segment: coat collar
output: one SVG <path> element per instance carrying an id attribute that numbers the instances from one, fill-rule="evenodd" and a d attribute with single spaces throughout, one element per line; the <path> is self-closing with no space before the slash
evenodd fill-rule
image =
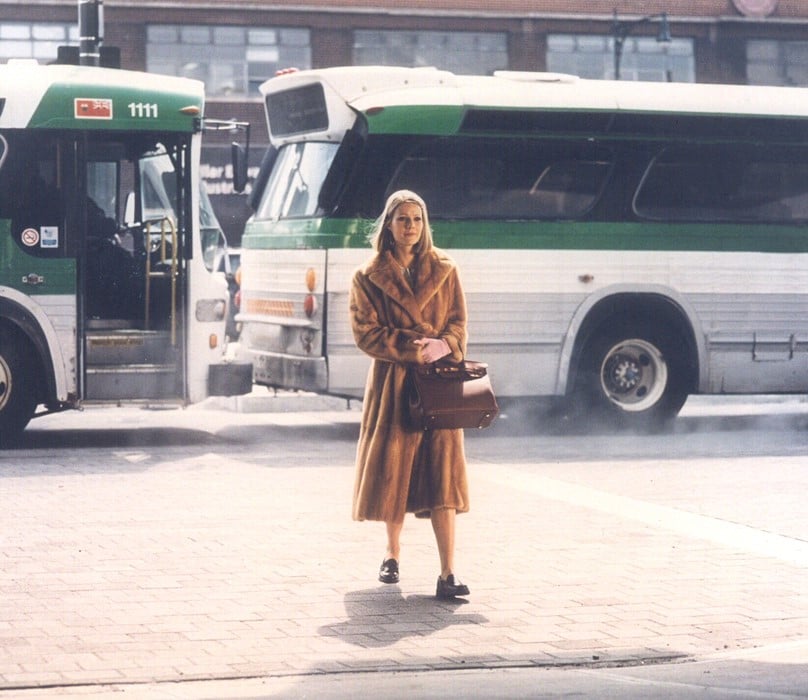
<path id="1" fill-rule="evenodd" d="M 370 281 L 403 308 L 417 323 L 421 323 L 421 311 L 438 291 L 440 287 L 447 279 L 454 267 L 452 261 L 438 251 L 434 250 L 419 256 L 415 265 L 415 293 L 405 279 L 402 269 L 389 250 L 374 257 L 368 265 L 367 274 Z"/>

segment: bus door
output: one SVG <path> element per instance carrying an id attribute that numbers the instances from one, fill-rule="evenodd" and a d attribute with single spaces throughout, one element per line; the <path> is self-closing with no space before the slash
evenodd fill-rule
<path id="1" fill-rule="evenodd" d="M 85 195 L 80 214 L 85 234 L 81 270 L 84 398 L 90 400 L 186 399 L 187 391 L 185 380 L 184 326 L 185 271 L 183 253 L 189 218 L 187 214 L 188 181 L 185 164 L 187 147 L 180 143 L 167 143 L 152 136 L 128 135 L 112 138 L 107 135 L 103 140 L 87 141 L 83 170 Z"/>

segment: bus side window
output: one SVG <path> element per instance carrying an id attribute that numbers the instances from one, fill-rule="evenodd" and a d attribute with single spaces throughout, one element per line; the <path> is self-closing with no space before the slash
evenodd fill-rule
<path id="1" fill-rule="evenodd" d="M 612 163 L 601 161 L 570 160 L 554 163 L 545 168 L 530 190 L 529 194 L 532 206 L 532 212 L 540 218 L 577 218 L 583 215 L 593 207 L 603 189 Z"/>
<path id="2" fill-rule="evenodd" d="M 501 161 L 488 157 L 463 157 L 450 155 L 442 157 L 411 157 L 404 160 L 388 186 L 388 194 L 398 189 L 409 189 L 419 193 L 430 205 L 430 210 L 436 218 L 463 218 L 476 217 L 491 218 L 492 212 L 496 209 L 495 196 L 496 183 L 502 182 L 503 168 Z"/>
<path id="3" fill-rule="evenodd" d="M 30 169 L 22 172 L 17 190 L 18 195 L 14 200 L 12 208 L 12 237 L 30 254 L 44 256 L 61 256 L 65 248 L 64 231 L 64 206 L 62 194 L 56 185 L 55 168 L 55 161 L 42 161 L 30 164 Z M 32 230 L 36 234 L 24 235 Z"/>
<path id="4" fill-rule="evenodd" d="M 634 197 L 634 207 L 638 216 L 655 220 L 694 221 L 739 221 L 784 222 L 805 221 L 808 217 L 808 153 L 774 148 L 763 149 L 734 146 L 730 147 L 703 148 L 698 152 L 692 149 L 668 149 L 660 153 L 651 163 Z"/>
<path id="5" fill-rule="evenodd" d="M 451 152 L 432 156 L 412 156 L 403 160 L 388 187 L 388 192 L 404 188 L 419 192 L 429 201 L 432 214 L 437 218 L 530 219 L 570 219 L 582 217 L 594 207 L 603 191 L 612 168 L 611 160 L 593 158 L 586 153 L 575 158 L 574 146 L 558 151 L 559 160 L 553 159 L 553 153 L 544 155 L 540 146 L 521 143 L 500 144 L 494 153 L 491 148 L 467 146 L 471 155 Z"/>
<path id="6" fill-rule="evenodd" d="M 29 255 L 49 258 L 66 256 L 68 249 L 65 232 L 65 197 L 62 191 L 58 164 L 63 161 L 57 155 L 59 144 L 55 139 L 40 135 L 34 136 L 10 131 L 0 136 L 3 150 L 0 171 L 0 217 L 9 221 L 11 237 L 17 247 Z"/>

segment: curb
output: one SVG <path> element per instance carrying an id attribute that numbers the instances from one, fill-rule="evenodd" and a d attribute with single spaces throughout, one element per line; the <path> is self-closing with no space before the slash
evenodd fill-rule
<path id="1" fill-rule="evenodd" d="M 361 400 L 349 398 L 331 396 L 299 391 L 279 391 L 266 387 L 254 386 L 253 391 L 243 396 L 221 397 L 210 397 L 200 404 L 200 408 L 212 410 L 222 410 L 240 413 L 276 413 L 299 412 L 338 411 L 361 411 Z"/>

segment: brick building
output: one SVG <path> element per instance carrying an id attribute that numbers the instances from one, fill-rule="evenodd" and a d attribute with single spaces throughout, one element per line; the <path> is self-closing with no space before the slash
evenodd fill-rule
<path id="1" fill-rule="evenodd" d="M 584 77 L 684 81 L 808 86 L 808 3 L 803 0 L 396 0 L 339 0 L 335 3 L 309 0 L 162 0 L 106 0 L 104 7 L 104 44 L 120 48 L 122 67 L 200 78 L 206 83 L 209 117 L 249 119 L 253 125 L 253 142 L 260 147 L 267 139 L 257 86 L 279 69 L 293 66 L 301 68 L 351 64 L 432 65 L 462 73 L 488 73 L 500 69 L 575 73 Z M 29 0 L 25 3 L 0 1 L 0 59 L 28 56 L 46 63 L 55 57 L 57 45 L 77 42 L 77 0 Z M 219 177 L 225 157 L 223 148 L 210 147 L 206 153 L 208 182 L 231 241 L 237 239 L 246 210 L 241 197 L 226 194 L 227 182 Z M 616 57 L 615 42 L 622 49 Z"/>

